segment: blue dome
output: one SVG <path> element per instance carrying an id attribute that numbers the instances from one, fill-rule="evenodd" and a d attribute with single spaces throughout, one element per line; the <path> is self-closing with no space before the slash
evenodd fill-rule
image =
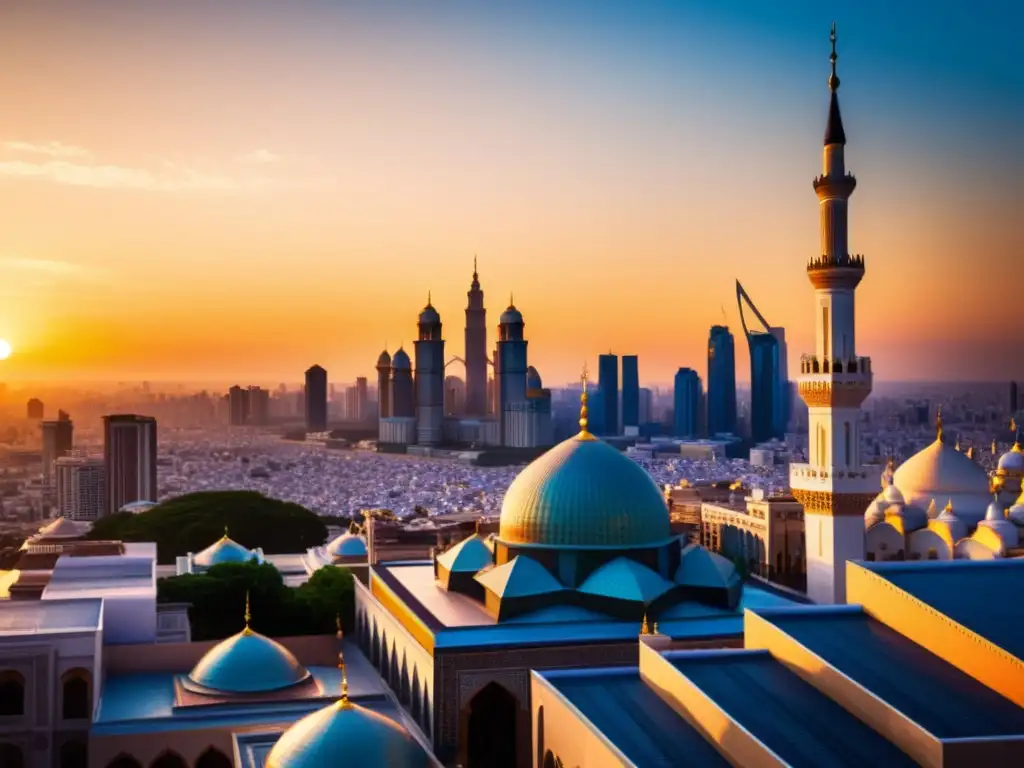
<path id="1" fill-rule="evenodd" d="M 421 311 L 418 321 L 420 325 L 430 325 L 440 323 L 440 316 L 432 304 L 428 303 L 425 308 Z"/>
<path id="2" fill-rule="evenodd" d="M 329 555 L 336 557 L 363 557 L 367 556 L 367 547 L 366 543 L 362 537 L 346 532 L 336 538 L 328 544 L 327 549 Z"/>
<path id="3" fill-rule="evenodd" d="M 321 768 L 325 766 L 343 765 L 347 768 L 368 768 L 380 766 L 391 768 L 417 768 L 428 765 L 426 753 L 401 725 L 388 718 L 343 699 L 304 717 L 283 733 L 268 755 L 264 764 L 265 768 Z"/>
<path id="4" fill-rule="evenodd" d="M 226 563 L 241 563 L 249 561 L 255 557 L 254 553 L 231 539 L 226 534 L 213 544 L 194 556 L 195 564 L 204 567 L 211 567 L 215 565 Z"/>
<path id="5" fill-rule="evenodd" d="M 241 632 L 219 643 L 204 655 L 189 675 L 189 680 L 194 684 L 213 691 L 242 694 L 276 691 L 298 684 L 309 678 L 310 674 L 297 660 L 292 653 L 275 641 L 247 628 Z"/>
<path id="6" fill-rule="evenodd" d="M 388 352 L 385 350 L 383 350 L 378 358 L 377 365 L 378 368 L 383 367 L 389 367 L 391 364 L 391 358 Z"/>
<path id="7" fill-rule="evenodd" d="M 542 380 L 540 375 L 536 368 L 530 365 L 527 369 L 527 389 L 542 389 Z"/>
<path id="8" fill-rule="evenodd" d="M 517 308 L 514 305 L 510 304 L 508 308 L 502 313 L 499 319 L 500 325 L 521 324 L 524 322 L 521 314 Z"/>
<path id="9" fill-rule="evenodd" d="M 504 497 L 500 519 L 499 539 L 506 544 L 539 545 L 565 547 L 645 547 L 665 544 L 671 537 L 668 509 L 663 495 L 646 470 L 616 449 L 585 431 L 557 445 L 526 467 L 511 484 Z"/>
<path id="10" fill-rule="evenodd" d="M 408 355 L 403 348 L 399 348 L 396 352 L 391 361 L 392 369 L 411 369 L 411 361 Z"/>

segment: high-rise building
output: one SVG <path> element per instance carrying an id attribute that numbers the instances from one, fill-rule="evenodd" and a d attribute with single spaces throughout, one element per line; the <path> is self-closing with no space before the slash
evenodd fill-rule
<path id="1" fill-rule="evenodd" d="M 652 390 L 644 387 L 639 387 L 638 420 L 640 425 L 650 424 L 654 421 L 653 417 L 654 405 L 654 394 Z"/>
<path id="2" fill-rule="evenodd" d="M 393 356 L 390 383 L 390 391 L 391 415 L 400 418 L 410 418 L 416 416 L 416 398 L 411 361 L 404 348 L 400 347 Z"/>
<path id="3" fill-rule="evenodd" d="M 466 380 L 465 385 L 465 411 L 468 416 L 475 417 L 485 416 L 488 410 L 487 395 L 487 341 L 486 310 L 484 304 L 484 295 L 481 289 L 478 275 L 476 258 L 474 256 L 474 272 L 470 290 L 467 294 L 468 302 L 466 310 L 465 351 Z"/>
<path id="4" fill-rule="evenodd" d="M 792 383 L 789 379 L 788 358 L 788 345 L 786 340 L 785 329 L 774 325 L 769 332 L 777 339 L 779 363 L 778 372 L 779 381 L 777 402 L 775 408 L 776 414 L 774 419 L 779 436 L 783 435 L 788 431 L 792 416 Z"/>
<path id="5" fill-rule="evenodd" d="M 157 423 L 155 418 L 131 414 L 120 414 L 104 416 L 104 459 L 106 470 L 106 513 L 113 513 L 118 511 L 127 504 L 137 501 L 158 501 L 157 472 Z"/>
<path id="6" fill-rule="evenodd" d="M 599 356 L 598 367 L 598 389 L 602 395 L 603 419 L 603 435 L 619 435 L 619 411 L 618 356 L 610 353 Z"/>
<path id="7" fill-rule="evenodd" d="M 699 436 L 699 421 L 701 402 L 701 381 L 697 372 L 687 367 L 682 367 L 677 371 L 674 381 L 674 414 L 673 435 L 677 437 L 693 438 Z"/>
<path id="8" fill-rule="evenodd" d="M 270 392 L 258 386 L 250 386 L 247 391 L 248 395 L 248 410 L 246 423 L 255 426 L 263 426 L 269 423 L 270 403 Z"/>
<path id="9" fill-rule="evenodd" d="M 714 325 L 710 329 L 708 352 L 707 394 L 707 431 L 709 436 L 725 433 L 734 434 L 736 430 L 736 392 L 734 340 L 728 326 Z"/>
<path id="10" fill-rule="evenodd" d="M 27 418 L 31 420 L 40 420 L 44 419 L 45 407 L 43 402 L 37 398 L 32 398 L 27 401 Z"/>
<path id="11" fill-rule="evenodd" d="M 53 487 L 54 483 L 53 467 L 56 461 L 70 452 L 73 446 L 73 423 L 65 411 L 59 411 L 57 420 L 41 422 L 42 436 L 42 443 L 43 481 L 46 486 Z"/>
<path id="12" fill-rule="evenodd" d="M 355 387 L 355 412 L 356 410 L 355 421 L 362 422 L 368 418 L 368 381 L 366 377 L 357 377 Z"/>
<path id="13" fill-rule="evenodd" d="M 751 390 L 750 419 L 751 439 L 756 443 L 784 436 L 788 419 L 788 376 L 785 370 L 785 330 L 768 324 L 737 279 L 736 284 L 737 300 L 741 322 L 749 347 L 751 366 Z M 746 319 L 745 306 L 751 310 L 762 326 L 761 330 L 749 328 Z"/>
<path id="14" fill-rule="evenodd" d="M 510 304 L 500 317 L 495 365 L 499 401 L 498 406 L 499 434 L 502 445 L 509 445 L 508 410 L 510 404 L 526 402 L 527 398 L 527 342 L 525 338 L 525 325 L 523 317 L 512 301 L 510 295 Z"/>
<path id="15" fill-rule="evenodd" d="M 305 372 L 305 422 L 307 432 L 323 432 L 327 430 L 328 418 L 328 384 L 327 371 L 319 365 L 314 365 Z"/>
<path id="16" fill-rule="evenodd" d="M 94 521 L 106 514 L 106 468 L 103 459 L 66 456 L 55 461 L 54 470 L 56 482 L 57 515 L 76 521 Z"/>
<path id="17" fill-rule="evenodd" d="M 378 418 L 382 419 L 391 417 L 391 386 L 390 382 L 391 374 L 391 357 L 387 350 L 383 350 L 379 357 L 376 366 L 378 377 Z"/>
<path id="18" fill-rule="evenodd" d="M 641 422 L 639 410 L 639 392 L 638 357 L 634 355 L 622 355 L 622 423 L 624 431 L 630 427 L 638 427 Z"/>
<path id="19" fill-rule="evenodd" d="M 250 404 L 249 401 L 249 391 L 238 385 L 234 385 L 229 389 L 228 394 L 229 425 L 233 426 L 243 426 L 248 422 Z"/>
<path id="20" fill-rule="evenodd" d="M 417 429 L 417 442 L 421 445 L 436 445 L 442 443 L 444 410 L 444 344 L 441 318 L 432 304 L 428 293 L 428 302 L 420 314 L 418 321 L 418 337 L 414 344 L 416 361 L 415 378 Z"/>
<path id="21" fill-rule="evenodd" d="M 806 271 L 815 291 L 814 304 L 816 339 L 816 354 L 802 357 L 799 391 L 809 409 L 808 463 L 790 465 L 790 483 L 793 494 L 804 507 L 808 597 L 819 603 L 845 602 L 846 561 L 865 559 L 865 526 L 863 512 L 877 494 L 877 472 L 861 465 L 860 406 L 872 391 L 871 359 L 857 356 L 855 338 L 855 290 L 865 274 L 864 259 L 848 251 L 848 201 L 856 186 L 856 178 L 845 170 L 845 138 L 837 94 L 839 79 L 836 73 L 835 26 L 831 32 L 830 104 L 823 151 L 823 172 L 813 183 L 820 207 L 820 255 L 810 259 Z"/>

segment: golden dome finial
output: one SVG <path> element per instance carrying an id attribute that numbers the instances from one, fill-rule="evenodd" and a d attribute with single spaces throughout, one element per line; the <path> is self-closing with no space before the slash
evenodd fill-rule
<path id="1" fill-rule="evenodd" d="M 251 632 L 250 626 L 251 618 L 250 592 L 247 588 L 246 594 L 244 618 L 245 626 L 243 631 L 247 634 Z"/>
<path id="2" fill-rule="evenodd" d="M 942 414 L 941 410 L 941 406 L 937 407 L 936 421 L 937 441 L 944 442 L 944 434 Z"/>
<path id="3" fill-rule="evenodd" d="M 431 291 L 432 290 L 428 289 L 428 300 L 427 305 L 428 307 L 432 306 L 432 296 Z"/>
<path id="4" fill-rule="evenodd" d="M 994 457 L 997 453 L 997 444 L 995 439 L 993 439 L 991 445 L 991 453 Z"/>
<path id="5" fill-rule="evenodd" d="M 947 500 L 947 503 L 943 511 L 944 513 L 953 514 L 953 507 L 951 498 Z"/>
<path id="6" fill-rule="evenodd" d="M 960 441 L 958 436 L 955 443 L 955 448 L 959 453 L 961 450 Z"/>
<path id="7" fill-rule="evenodd" d="M 228 539 L 229 537 L 228 525 L 226 523 L 224 526 L 223 539 Z"/>
<path id="8" fill-rule="evenodd" d="M 646 611 L 643 616 L 640 635 L 651 635 L 650 630 L 648 625 L 647 616 Z"/>
<path id="9" fill-rule="evenodd" d="M 829 39 L 831 43 L 832 49 L 830 56 L 831 68 L 831 72 L 828 83 L 831 91 L 836 91 L 840 85 L 840 81 L 836 71 L 837 58 L 836 45 L 836 26 L 834 21 L 831 26 Z"/>
<path id="10" fill-rule="evenodd" d="M 579 425 L 581 430 L 578 436 L 581 439 L 593 439 L 588 429 L 588 372 L 586 364 L 584 362 L 581 378 L 582 385 L 581 402 Z"/>
<path id="11" fill-rule="evenodd" d="M 339 650 L 338 657 L 338 668 L 341 674 L 341 697 L 340 704 L 341 708 L 349 708 L 352 706 L 348 698 L 348 684 L 346 666 L 343 656 L 343 652 Z"/>
<path id="12" fill-rule="evenodd" d="M 514 292 L 510 291 L 510 295 L 509 308 L 514 307 L 514 298 L 513 293 Z"/>

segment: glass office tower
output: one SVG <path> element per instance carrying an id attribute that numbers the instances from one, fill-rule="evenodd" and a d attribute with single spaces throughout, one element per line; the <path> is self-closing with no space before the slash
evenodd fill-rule
<path id="1" fill-rule="evenodd" d="M 619 434 L 619 419 L 618 356 L 610 353 L 606 355 L 600 355 L 598 372 L 599 376 L 598 387 L 602 397 L 603 420 L 603 430 L 596 434 L 613 435 Z"/>
<path id="2" fill-rule="evenodd" d="M 707 398 L 707 413 L 708 435 L 713 436 L 722 433 L 734 434 L 736 429 L 736 395 L 734 338 L 727 326 L 714 325 L 710 331 L 708 353 Z"/>
<path id="3" fill-rule="evenodd" d="M 623 355 L 622 360 L 622 422 L 623 428 L 630 427 L 638 427 L 640 423 L 640 391 L 638 371 L 638 357 L 634 355 Z"/>
<path id="4" fill-rule="evenodd" d="M 699 436 L 700 428 L 699 424 L 701 393 L 701 383 L 700 378 L 696 371 L 686 367 L 678 369 L 674 382 L 674 413 L 673 436 L 691 438 Z"/>

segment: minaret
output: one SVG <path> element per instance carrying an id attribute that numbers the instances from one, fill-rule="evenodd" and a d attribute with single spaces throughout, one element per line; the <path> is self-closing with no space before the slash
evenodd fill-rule
<path id="1" fill-rule="evenodd" d="M 479 417 L 486 416 L 488 410 L 487 397 L 487 343 L 486 310 L 484 306 L 484 297 L 479 281 L 476 257 L 474 257 L 474 269 L 471 287 L 467 294 L 468 300 L 466 311 L 465 344 L 466 390 L 466 414 L 471 417 Z"/>
<path id="2" fill-rule="evenodd" d="M 428 293 L 428 302 L 418 318 L 418 336 L 415 342 L 415 386 L 417 409 L 417 443 L 421 445 L 438 445 L 442 440 L 444 401 L 444 345 L 441 320 L 439 315 L 432 305 Z"/>
<path id="3" fill-rule="evenodd" d="M 823 151 L 823 174 L 812 183 L 820 203 L 821 255 L 808 262 L 807 273 L 815 292 L 816 353 L 802 357 L 798 389 L 809 410 L 808 464 L 791 464 L 790 483 L 793 494 L 804 507 L 808 596 L 817 603 L 844 603 L 846 561 L 865 558 L 863 512 L 875 496 L 877 472 L 860 465 L 860 407 L 872 389 L 871 359 L 856 355 L 854 293 L 864 274 L 864 259 L 849 254 L 847 239 L 848 201 L 856 185 L 855 177 L 846 172 L 844 160 L 845 138 L 838 101 L 839 78 L 836 73 L 835 24 L 829 37 L 832 44 L 829 111 Z"/>
<path id="4" fill-rule="evenodd" d="M 501 445 L 508 445 L 506 407 L 513 403 L 521 403 L 526 401 L 527 352 L 527 342 L 524 336 L 525 323 L 521 314 L 516 308 L 510 295 L 510 304 L 500 317 L 495 364 L 496 372 L 497 412 L 500 428 Z"/>
<path id="5" fill-rule="evenodd" d="M 387 418 L 391 416 L 390 399 L 391 358 L 386 349 L 379 356 L 376 366 L 378 377 L 378 412 L 379 418 Z"/>

